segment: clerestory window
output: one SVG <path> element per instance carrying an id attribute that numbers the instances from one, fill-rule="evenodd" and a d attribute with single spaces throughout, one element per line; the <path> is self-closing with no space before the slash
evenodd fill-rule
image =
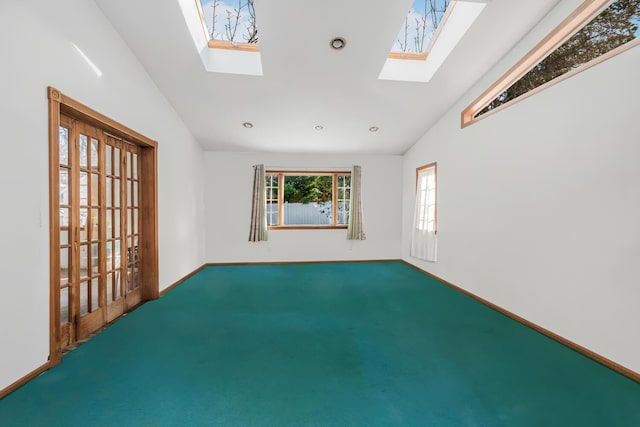
<path id="1" fill-rule="evenodd" d="M 469 125 L 487 113 L 499 111 L 513 101 L 532 95 L 554 83 L 561 81 L 640 43 L 640 0 L 587 0 L 495 83 L 462 112 L 462 127 Z"/>

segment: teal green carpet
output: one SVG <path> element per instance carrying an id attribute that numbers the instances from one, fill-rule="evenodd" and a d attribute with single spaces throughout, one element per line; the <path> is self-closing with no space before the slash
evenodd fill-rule
<path id="1" fill-rule="evenodd" d="M 0 426 L 448 426 L 640 426 L 640 385 L 521 325 L 399 262 L 207 267 L 159 300 L 147 303 L 65 357 L 62 363 L 0 401 Z"/>

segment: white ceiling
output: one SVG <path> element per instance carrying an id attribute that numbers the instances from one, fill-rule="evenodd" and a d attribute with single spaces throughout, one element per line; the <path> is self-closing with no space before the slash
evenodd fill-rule
<path id="1" fill-rule="evenodd" d="M 412 0 L 255 0 L 263 73 L 263 77 L 206 72 L 188 29 L 177 0 L 149 2 L 125 0 L 95 0 L 206 151 L 232 151 L 402 154 L 416 142 L 464 93 L 560 0 L 490 0 L 478 19 L 429 83 L 421 83 L 379 80 L 378 76 Z M 343 51 L 330 50 L 329 41 L 336 36 L 346 37 L 347 45 Z M 254 123 L 253 129 L 242 128 L 242 122 Z M 381 128 L 377 133 L 368 132 L 371 125 Z M 313 128 L 318 124 L 325 126 L 321 132 Z"/>

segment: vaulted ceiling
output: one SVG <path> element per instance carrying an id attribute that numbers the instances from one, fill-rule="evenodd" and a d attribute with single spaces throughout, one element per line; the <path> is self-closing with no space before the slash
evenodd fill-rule
<path id="1" fill-rule="evenodd" d="M 206 71 L 188 28 L 179 3 L 192 0 L 169 0 L 153 2 L 122 0 L 95 0 L 205 150 L 220 151 L 304 152 L 319 153 L 371 153 L 402 154 L 412 145 L 481 77 L 560 0 L 486 0 L 487 6 L 430 82 L 403 82 L 377 79 L 380 72 L 412 0 L 307 0 L 255 0 L 263 75 L 257 76 L 219 73 Z M 329 41 L 338 35 L 347 39 L 347 47 L 339 52 L 329 48 Z M 243 128 L 242 122 L 253 122 L 253 129 Z M 369 132 L 371 126 L 379 127 L 379 132 Z M 323 130 L 313 129 L 322 124 Z"/>

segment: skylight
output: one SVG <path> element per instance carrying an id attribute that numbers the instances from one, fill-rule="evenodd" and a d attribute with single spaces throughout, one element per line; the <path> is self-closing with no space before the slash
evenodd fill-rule
<path id="1" fill-rule="evenodd" d="M 379 79 L 420 82 L 429 82 L 467 31 L 478 17 L 486 5 L 483 0 L 414 0 L 412 7 L 406 16 L 391 50 L 379 75 Z"/>
<path id="2" fill-rule="evenodd" d="M 402 24 L 394 44 L 391 50 L 391 57 L 418 59 L 416 55 L 422 56 L 422 59 L 426 59 L 426 54 L 449 5 L 451 4 L 451 0 L 414 0 L 411 8 L 408 12 Z"/>
<path id="3" fill-rule="evenodd" d="M 258 42 L 258 30 L 256 24 L 256 16 L 254 6 L 254 0 L 195 0 L 199 3 L 201 16 L 209 42 L 210 47 L 229 47 L 236 48 L 243 45 L 253 45 L 256 49 Z"/>
<path id="4" fill-rule="evenodd" d="M 259 76 L 263 75 L 260 48 L 258 44 L 258 33 L 256 25 L 256 13 L 254 7 L 254 0 L 177 0 L 180 7 L 196 50 L 206 71 L 211 72 Z"/>

